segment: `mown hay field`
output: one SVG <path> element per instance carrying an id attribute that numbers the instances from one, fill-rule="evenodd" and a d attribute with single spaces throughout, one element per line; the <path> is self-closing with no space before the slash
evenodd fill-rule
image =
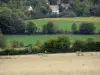
<path id="1" fill-rule="evenodd" d="M 82 53 L 85 55 L 81 56 L 77 56 L 76 53 L 54 54 L 49 54 L 33 55 L 27 55 L 11 56 L 0 56 L 0 75 L 100 75 L 100 52 L 96 53 L 97 52 L 92 53 L 91 52 L 87 53 Z"/>

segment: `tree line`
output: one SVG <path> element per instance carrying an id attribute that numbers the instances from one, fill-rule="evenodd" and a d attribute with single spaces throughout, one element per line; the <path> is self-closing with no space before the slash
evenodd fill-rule
<path id="1" fill-rule="evenodd" d="M 99 34 L 100 32 L 100 31 L 96 32 L 95 30 L 96 30 L 95 24 L 93 23 L 84 22 L 79 25 L 79 26 L 78 28 L 77 24 L 73 23 L 70 31 L 66 30 L 68 29 L 65 30 L 60 28 L 52 22 L 51 21 L 46 24 L 44 24 L 41 28 L 37 26 L 34 22 L 28 21 L 30 22 L 25 23 L 17 17 L 16 16 L 12 16 L 14 17 L 14 20 L 13 18 L 8 17 L 4 17 L 2 14 L 0 17 L 0 22 L 1 20 L 0 24 L 0 28 L 3 34 L 30 34 L 28 35 L 37 34 Z M 14 21 L 15 18 L 16 20 L 18 22 L 15 22 L 15 19 Z"/>
<path id="2" fill-rule="evenodd" d="M 22 11 L 15 9 L 17 10 L 12 10 L 6 7 L 0 7 L 0 30 L 1 30 L 3 34 L 39 34 L 37 33 L 44 34 L 61 34 L 66 33 L 81 34 L 94 34 L 96 29 L 95 25 L 92 23 L 81 23 L 79 29 L 75 23 L 74 22 L 71 29 L 72 29 L 71 31 L 65 30 L 60 29 L 59 27 L 52 22 L 48 22 L 47 24 L 43 25 L 43 27 L 41 28 L 37 27 L 37 25 L 35 23 L 31 22 L 26 23 L 24 22 L 27 16 Z M 100 33 L 100 31 L 97 32 Z"/>
<path id="3" fill-rule="evenodd" d="M 22 13 L 26 16 L 25 19 L 41 18 L 47 17 L 51 18 L 49 17 L 71 17 L 82 16 L 86 17 L 87 16 L 100 16 L 100 0 L 61 0 L 61 3 L 65 3 L 69 4 L 69 6 L 67 10 L 66 11 L 66 7 L 64 7 L 60 4 L 59 3 L 59 8 L 60 14 L 56 15 L 58 14 L 52 14 L 52 11 L 49 5 L 48 5 L 46 0 L 40 0 L 42 1 L 38 0 L 0 0 L 0 7 L 6 7 L 13 10 L 19 12 L 17 13 Z M 31 6 L 32 6 L 33 10 L 29 11 L 28 12 L 28 7 Z M 55 3 L 56 0 L 51 0 Z"/>

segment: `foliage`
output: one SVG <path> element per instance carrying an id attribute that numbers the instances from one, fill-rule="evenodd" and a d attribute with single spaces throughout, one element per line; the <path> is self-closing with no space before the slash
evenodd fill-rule
<path id="1" fill-rule="evenodd" d="M 80 35 L 81 34 L 94 34 L 94 32 L 96 28 L 93 23 L 82 23 L 79 28 Z"/>
<path id="2" fill-rule="evenodd" d="M 24 47 L 24 43 L 22 42 L 18 42 L 20 41 L 13 40 L 11 44 L 12 49 L 13 48 L 17 48 Z"/>
<path id="3" fill-rule="evenodd" d="M 95 48 L 96 46 L 95 51 L 100 51 L 100 41 L 96 42 Z"/>
<path id="4" fill-rule="evenodd" d="M 20 49 L 12 48 L 8 48 L 4 50 L 0 51 L 0 55 L 13 55 L 28 54 L 32 54 L 43 53 L 47 52 L 45 53 L 57 53 L 61 52 L 59 53 L 68 52 L 73 52 L 80 51 L 85 52 L 90 51 L 88 52 L 93 51 L 100 51 L 100 41 L 97 41 L 97 42 L 92 39 L 93 38 L 88 38 L 87 41 L 83 41 L 77 40 L 73 43 L 71 45 L 69 38 L 64 36 L 62 37 L 58 37 L 58 38 L 46 41 L 42 46 L 37 46 L 36 44 L 34 45 L 30 44 L 29 46 L 24 48 L 23 46 L 24 49 L 23 50 L 19 48 Z M 18 46 L 18 43 L 17 44 Z"/>
<path id="5" fill-rule="evenodd" d="M 6 39 L 3 35 L 1 31 L 0 32 L 0 48 L 5 48 L 6 46 Z"/>
<path id="6" fill-rule="evenodd" d="M 53 53 L 64 52 L 68 52 L 68 51 L 70 47 L 70 41 L 68 37 L 59 37 L 56 39 L 50 40 L 44 43 L 43 45 L 43 49 L 41 50 L 47 51 L 49 53 Z"/>
<path id="7" fill-rule="evenodd" d="M 72 50 L 73 48 L 74 52 L 79 51 L 85 51 L 87 47 L 86 48 L 86 43 L 84 41 L 77 40 L 73 43 Z"/>
<path id="8" fill-rule="evenodd" d="M 37 40 L 35 44 L 35 46 L 41 47 L 42 45 L 42 44 L 40 40 Z"/>
<path id="9" fill-rule="evenodd" d="M 50 16 L 52 13 L 50 6 L 47 2 L 49 1 L 50 2 L 49 3 L 54 5 L 58 3 L 57 2 L 56 0 L 48 0 L 48 1 L 46 0 L 40 0 L 42 1 L 38 0 L 16 0 L 18 1 L 14 0 L 0 0 L 0 6 L 4 6 L 12 9 L 24 10 L 26 11 L 22 11 L 25 13 L 25 12 L 29 13 L 30 16 L 27 17 L 27 19 L 38 18 L 46 17 L 50 17 Z M 69 6 L 67 10 L 66 11 L 66 7 L 63 7 L 60 3 L 59 6 L 60 14 L 58 15 L 52 15 L 52 17 L 59 17 L 57 16 L 61 17 L 65 17 L 68 16 L 72 17 L 81 16 L 100 16 L 100 0 L 61 0 L 61 3 L 69 4 Z M 27 9 L 30 5 L 34 10 L 31 12 L 27 10 L 29 9 Z M 65 14 L 59 15 L 63 12 L 67 12 Z M 20 13 L 22 16 L 22 13 L 21 14 L 19 10 L 18 13 Z M 32 15 L 32 13 L 35 13 L 35 15 Z M 26 15 L 28 14 L 24 14 Z"/>
<path id="10" fill-rule="evenodd" d="M 32 22 L 28 22 L 27 27 L 26 25 L 26 30 L 28 34 L 35 34 L 37 30 L 37 28 L 36 24 Z"/>
<path id="11" fill-rule="evenodd" d="M 72 25 L 72 33 L 75 34 L 77 33 L 77 26 L 74 22 Z"/>
<path id="12" fill-rule="evenodd" d="M 24 23 L 22 19 L 20 18 L 21 17 L 16 14 L 17 13 L 12 13 L 14 12 L 10 9 L 5 7 L 0 7 L 1 8 L 3 9 L 1 10 L 0 11 L 0 28 L 2 32 L 2 33 L 6 34 L 10 34 L 14 33 L 18 34 L 19 32 L 19 34 L 24 33 L 25 28 L 24 27 Z"/>
<path id="13" fill-rule="evenodd" d="M 45 24 L 42 28 L 42 32 L 45 34 L 55 34 L 57 30 L 56 27 L 53 22 L 48 22 L 46 26 Z"/>
<path id="14" fill-rule="evenodd" d="M 87 50 L 88 51 L 95 51 L 96 46 L 95 43 L 94 39 L 92 38 L 88 38 L 86 42 Z"/>

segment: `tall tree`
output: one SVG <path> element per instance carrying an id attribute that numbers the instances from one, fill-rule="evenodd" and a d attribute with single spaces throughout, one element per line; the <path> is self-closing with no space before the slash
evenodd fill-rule
<path id="1" fill-rule="evenodd" d="M 30 34 L 35 34 L 37 30 L 37 28 L 36 24 L 32 22 L 28 22 L 26 29 L 27 33 Z"/>
<path id="2" fill-rule="evenodd" d="M 93 34 L 96 29 L 95 25 L 92 23 L 82 23 L 79 28 L 80 33 L 83 34 Z"/>
<path id="3" fill-rule="evenodd" d="M 74 22 L 72 25 L 72 32 L 73 34 L 77 33 L 77 26 Z"/>

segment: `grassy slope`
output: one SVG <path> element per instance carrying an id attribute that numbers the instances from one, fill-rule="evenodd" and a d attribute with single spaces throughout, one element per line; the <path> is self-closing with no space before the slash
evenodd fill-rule
<path id="1" fill-rule="evenodd" d="M 79 25 L 83 22 L 93 22 L 97 28 L 96 30 L 97 32 L 100 28 L 100 17 L 87 17 L 89 18 L 85 17 L 86 18 L 82 17 L 78 17 L 76 18 L 47 18 L 34 20 L 27 20 L 26 23 L 30 21 L 34 22 L 34 24 L 35 22 L 37 26 L 40 27 L 41 30 L 41 27 L 49 21 L 51 21 L 56 25 L 62 29 L 66 29 L 70 31 L 71 31 L 71 27 L 73 23 L 76 23 L 79 28 Z"/>

